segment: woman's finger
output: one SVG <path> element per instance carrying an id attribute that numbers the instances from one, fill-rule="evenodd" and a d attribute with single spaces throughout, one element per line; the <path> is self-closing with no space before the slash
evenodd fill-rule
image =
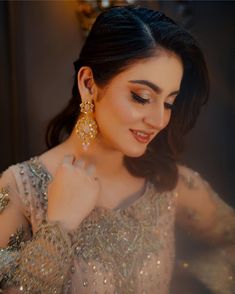
<path id="1" fill-rule="evenodd" d="M 82 159 L 78 159 L 80 160 L 76 160 L 74 164 L 75 167 L 84 168 L 85 166 L 85 161 Z"/>
<path id="2" fill-rule="evenodd" d="M 63 159 L 63 163 L 71 165 L 73 164 L 74 156 L 72 155 L 65 155 Z"/>
<path id="3" fill-rule="evenodd" d="M 94 175 L 95 169 L 96 169 L 94 164 L 91 164 L 87 167 L 86 171 L 87 175 L 92 176 Z"/>

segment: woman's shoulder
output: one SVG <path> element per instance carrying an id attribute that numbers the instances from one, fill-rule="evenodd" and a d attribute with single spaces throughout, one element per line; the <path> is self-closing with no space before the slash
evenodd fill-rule
<path id="1" fill-rule="evenodd" d="M 199 173 L 199 172 L 192 168 L 184 164 L 178 162 L 177 167 L 178 173 L 178 177 L 174 191 L 176 191 L 177 195 L 177 206 L 179 207 L 184 206 L 184 205 L 187 201 L 191 201 L 190 198 L 194 198 L 191 196 L 195 194 L 197 195 L 198 191 L 201 190 L 202 185 L 204 184 L 204 180 Z"/>
<path id="2" fill-rule="evenodd" d="M 4 170 L 1 172 L 0 177 L 0 185 L 1 187 L 6 186 L 12 191 L 15 191 L 18 195 L 20 192 L 20 183 L 19 179 L 20 179 L 23 172 L 22 170 L 24 165 L 26 165 L 28 161 L 24 161 L 24 162 L 15 163 L 10 165 Z"/>
<path id="3" fill-rule="evenodd" d="M 1 171 L 0 178 L 0 214 L 8 206 L 10 202 L 17 202 L 19 203 L 17 196 L 18 194 L 18 189 L 13 171 L 12 170 L 12 166 L 9 166 L 9 167 L 2 172 Z"/>
<path id="4" fill-rule="evenodd" d="M 52 180 L 52 176 L 50 170 L 52 162 L 56 152 L 56 147 L 39 155 L 36 155 L 24 161 L 13 164 L 3 171 L 0 178 L 0 210 L 2 203 L 2 198 L 6 198 L 12 203 L 14 202 L 16 206 L 20 209 L 26 218 L 33 224 L 34 224 L 41 220 L 47 208 L 47 201 L 48 203 L 47 195 L 48 185 Z"/>
<path id="5" fill-rule="evenodd" d="M 180 186 L 184 186 L 188 188 L 188 189 L 192 189 L 196 188 L 197 184 L 198 181 L 202 180 L 202 178 L 199 172 L 192 168 L 182 163 L 178 163 L 177 165 L 178 173 L 178 179 L 176 187 L 179 188 Z"/>
<path id="6" fill-rule="evenodd" d="M 35 155 L 27 160 L 24 161 L 11 166 L 10 165 L 10 169 L 15 170 L 16 170 L 22 175 L 26 174 L 27 175 L 31 177 L 29 178 L 47 178 L 47 177 L 51 178 L 55 172 L 62 156 L 63 156 L 63 144 L 61 144 L 54 147 L 39 154 Z"/>
<path id="7" fill-rule="evenodd" d="M 64 142 L 52 148 L 37 156 L 38 161 L 40 162 L 42 166 L 46 169 L 48 173 L 52 176 L 54 175 L 65 154 L 66 154 L 66 150 L 65 143 L 67 142 Z"/>
<path id="8" fill-rule="evenodd" d="M 216 193 L 211 186 L 207 180 L 197 171 L 187 166 L 183 165 L 178 165 L 178 169 L 179 173 L 177 184 L 175 189 L 178 195 L 177 200 L 178 211 L 181 211 L 184 216 L 189 215 L 197 215 L 200 210 L 200 213 L 207 207 L 207 212 L 204 213 L 205 215 L 211 211 L 211 214 L 214 209 L 213 201 L 211 200 L 215 198 Z"/>
<path id="9" fill-rule="evenodd" d="M 34 183 L 35 178 L 41 178 L 39 179 L 46 178 L 46 177 L 50 178 L 50 174 L 49 172 L 40 159 L 40 156 L 34 156 L 27 160 L 10 165 L 1 175 L 1 178 L 7 179 L 12 182 L 10 183 L 15 184 L 15 185 L 20 192 L 21 185 L 22 186 L 24 186 L 28 183 L 26 182 L 30 182 Z"/>
<path id="10" fill-rule="evenodd" d="M 21 211 L 25 217 L 29 220 L 31 215 L 30 209 L 32 201 L 33 196 L 32 194 L 30 180 L 31 182 L 30 171 L 30 164 L 36 159 L 32 159 L 17 163 L 11 165 L 4 171 L 2 173 L 0 181 L 0 193 L 1 199 L 4 198 L 8 199 L 9 205 L 12 206 L 17 207 L 18 211 Z M 1 203 L 2 205 L 2 200 Z"/>
<path id="11" fill-rule="evenodd" d="M 32 207 L 36 205 L 38 207 L 39 205 L 46 208 L 47 202 L 47 189 L 48 185 L 52 179 L 51 175 L 44 163 L 40 160 L 40 156 L 35 156 L 29 159 L 9 166 L 2 174 L 0 182 L 0 186 L 4 189 L 5 187 L 12 192 L 11 193 L 12 196 L 14 194 L 26 212 L 26 217 L 30 217 Z"/>

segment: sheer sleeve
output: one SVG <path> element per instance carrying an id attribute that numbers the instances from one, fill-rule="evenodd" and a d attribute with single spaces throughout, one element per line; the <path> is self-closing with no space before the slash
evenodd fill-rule
<path id="1" fill-rule="evenodd" d="M 179 265 L 187 272 L 192 274 L 214 293 L 223 294 L 230 294 L 234 293 L 235 285 L 235 213 L 234 209 L 224 202 L 211 187 L 209 183 L 202 178 L 198 173 L 184 166 L 179 166 L 179 178 L 177 186 L 178 199 L 177 202 L 177 222 L 183 230 L 187 232 L 189 238 L 202 242 L 208 245 L 205 250 L 204 249 L 188 260 L 179 261 Z"/>
<path id="2" fill-rule="evenodd" d="M 0 217 L 0 292 L 4 289 L 4 293 L 8 293 L 9 289 L 17 289 L 17 293 L 21 292 L 26 293 L 61 293 L 62 289 L 68 289 L 69 283 L 68 278 L 69 268 L 71 264 L 73 252 L 72 248 L 70 232 L 65 231 L 59 222 L 51 222 L 43 221 L 36 232 L 32 236 L 30 225 L 22 213 L 22 209 L 17 194 L 18 192 L 13 175 L 8 171 L 5 172 L 0 180 L 0 206 L 1 208 Z"/>

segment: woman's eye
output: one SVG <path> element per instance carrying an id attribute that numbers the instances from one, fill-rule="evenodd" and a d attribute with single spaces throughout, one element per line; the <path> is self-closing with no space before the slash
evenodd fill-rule
<path id="1" fill-rule="evenodd" d="M 145 99 L 135 93 L 131 91 L 131 94 L 134 101 L 139 103 L 142 104 L 150 103 L 150 99 Z M 174 105 L 166 102 L 164 104 L 165 108 L 170 110 L 174 110 Z"/>
<path id="2" fill-rule="evenodd" d="M 150 100 L 149 102 L 150 99 L 145 99 L 143 98 L 131 91 L 132 99 L 133 97 L 134 101 L 139 103 L 142 104 L 150 103 Z"/>
<path id="3" fill-rule="evenodd" d="M 166 109 L 174 110 L 174 105 L 173 104 L 167 103 L 165 102 L 164 104 Z"/>

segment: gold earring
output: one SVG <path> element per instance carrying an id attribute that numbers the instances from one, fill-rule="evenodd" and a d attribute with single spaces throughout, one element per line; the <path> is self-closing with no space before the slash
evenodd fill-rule
<path id="1" fill-rule="evenodd" d="M 88 146 L 90 145 L 91 141 L 95 139 L 98 132 L 97 129 L 97 124 L 93 116 L 93 112 L 94 104 L 90 101 L 85 101 L 80 104 L 80 105 L 82 116 L 83 117 L 79 118 L 76 124 L 75 129 L 77 134 L 81 140 L 82 141 L 82 145 L 84 150 L 87 150 Z"/>

